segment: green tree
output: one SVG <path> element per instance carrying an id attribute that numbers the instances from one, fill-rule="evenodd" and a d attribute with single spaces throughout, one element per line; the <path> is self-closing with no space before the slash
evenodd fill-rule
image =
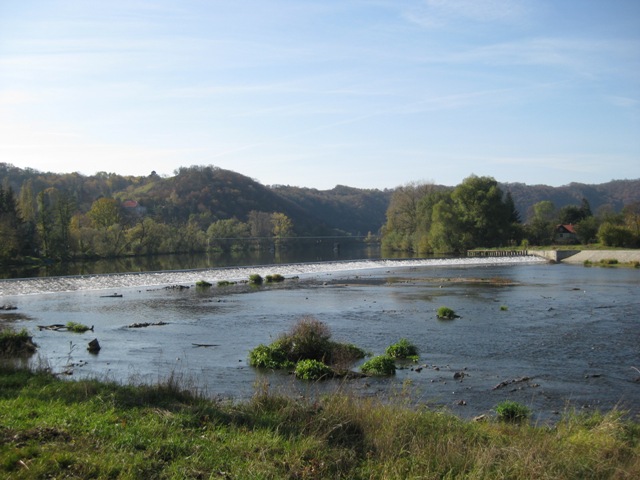
<path id="1" fill-rule="evenodd" d="M 557 211 L 553 202 L 546 200 L 537 203 L 533 205 L 533 215 L 531 220 L 526 227 L 525 233 L 530 243 L 536 245 L 548 245 L 553 243 L 555 232 L 555 227 L 557 223 Z"/>
<path id="2" fill-rule="evenodd" d="M 386 223 L 383 229 L 383 246 L 394 250 L 413 251 L 418 250 L 420 231 L 424 236 L 430 227 L 430 208 L 434 202 L 429 203 L 423 199 L 435 192 L 433 184 L 412 182 L 395 189 L 386 212 Z"/>
<path id="3" fill-rule="evenodd" d="M 274 237 L 279 238 L 291 237 L 293 234 L 293 222 L 288 216 L 283 213 L 279 212 L 275 212 L 271 214 L 272 233 Z"/>
<path id="4" fill-rule="evenodd" d="M 271 213 L 253 210 L 249 212 L 248 219 L 248 223 L 250 227 L 250 232 L 252 237 L 267 237 L 271 236 L 273 227 L 272 222 L 272 218 Z"/>
<path id="5" fill-rule="evenodd" d="M 599 227 L 599 223 L 597 219 L 593 216 L 589 216 L 582 220 L 574 227 L 575 229 L 578 240 L 585 245 L 597 241 L 597 235 Z"/>
<path id="6" fill-rule="evenodd" d="M 4 188 L 0 185 L 0 262 L 12 260 L 15 260 L 20 251 L 20 233 L 19 228 L 21 224 L 13 191 L 10 187 Z"/>
<path id="7" fill-rule="evenodd" d="M 111 226 L 120 222 L 120 209 L 118 203 L 115 199 L 103 197 L 95 201 L 94 201 L 88 213 L 89 218 L 91 219 L 94 226 L 99 229 L 106 229 Z"/>
<path id="8" fill-rule="evenodd" d="M 504 195 L 496 180 L 490 177 L 479 177 L 472 175 L 464 180 L 460 185 L 455 188 L 451 195 L 455 212 L 461 229 L 464 233 L 463 238 L 463 248 L 472 248 L 480 246 L 492 247 L 506 245 L 512 237 L 512 225 L 513 210 L 504 200 Z"/>

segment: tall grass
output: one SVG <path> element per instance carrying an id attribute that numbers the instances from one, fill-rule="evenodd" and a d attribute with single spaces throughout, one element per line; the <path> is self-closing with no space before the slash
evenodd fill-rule
<path id="1" fill-rule="evenodd" d="M 640 478 L 640 426 L 616 411 L 604 414 L 578 415 L 569 412 L 554 427 L 493 421 L 470 422 L 441 411 L 415 407 L 403 393 L 388 405 L 375 399 L 336 394 L 308 402 L 272 394 L 265 384 L 249 402 L 230 403 L 208 400 L 202 395 L 193 395 L 179 386 L 179 375 L 158 386 L 126 386 L 94 381 L 60 381 L 47 374 L 0 368 L 0 478 L 174 478 L 357 479 L 573 479 Z"/>

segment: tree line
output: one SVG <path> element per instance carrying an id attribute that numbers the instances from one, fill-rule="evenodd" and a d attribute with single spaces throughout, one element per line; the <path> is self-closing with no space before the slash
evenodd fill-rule
<path id="1" fill-rule="evenodd" d="M 588 202 L 585 198 L 580 205 L 568 205 L 558 209 L 549 201 L 542 201 L 533 205 L 527 224 L 523 224 L 510 192 L 504 192 L 494 178 L 471 175 L 455 188 L 440 187 L 430 184 L 411 183 L 395 189 L 386 214 L 386 222 L 382 229 L 382 243 L 384 248 L 423 254 L 434 253 L 460 253 L 473 248 L 513 247 L 521 245 L 548 245 L 556 243 L 558 226 L 563 224 L 570 225 L 576 236 L 570 240 L 586 244 L 598 242 L 605 246 L 634 248 L 640 246 L 640 201 L 627 205 L 618 214 L 607 208 L 595 216 L 592 212 Z"/>
<path id="2" fill-rule="evenodd" d="M 284 213 L 251 210 L 245 222 L 236 218 L 220 219 L 204 224 L 202 215 L 191 214 L 184 221 L 164 222 L 148 214 L 146 208 L 131 200 L 123 202 L 113 197 L 101 197 L 95 200 L 86 212 L 79 209 L 77 200 L 68 191 L 50 187 L 35 193 L 31 180 L 26 180 L 17 195 L 10 186 L 0 186 L 0 263 L 21 263 L 34 259 L 66 260 L 171 253 L 187 253 L 202 252 L 213 249 L 246 248 L 260 245 L 257 239 L 267 239 L 272 243 L 295 234 L 293 221 Z M 240 241 L 253 239 L 257 242 Z"/>

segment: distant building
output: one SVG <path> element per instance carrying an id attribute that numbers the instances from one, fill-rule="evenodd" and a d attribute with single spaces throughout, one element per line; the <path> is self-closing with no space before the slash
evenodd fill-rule
<path id="1" fill-rule="evenodd" d="M 146 212 L 146 208 L 140 205 L 137 201 L 133 200 L 126 200 L 122 203 L 122 207 L 126 214 L 132 217 L 143 216 Z"/>
<path id="2" fill-rule="evenodd" d="M 565 243 L 569 244 L 578 242 L 577 234 L 573 225 L 571 224 L 562 224 L 556 226 L 555 233 L 555 241 L 558 243 Z"/>

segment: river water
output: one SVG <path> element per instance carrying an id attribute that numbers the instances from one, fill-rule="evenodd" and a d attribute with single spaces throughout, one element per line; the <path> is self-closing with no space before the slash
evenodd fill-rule
<path id="1" fill-rule="evenodd" d="M 551 421 L 567 410 L 592 411 L 622 408 L 636 418 L 640 413 L 640 301 L 640 270 L 624 268 L 590 268 L 541 262 L 530 256 L 499 259 L 445 259 L 361 260 L 119 274 L 0 280 L 0 304 L 15 306 L 16 310 L 0 311 L 0 321 L 16 329 L 27 328 L 40 348 L 30 362 L 68 378 L 94 377 L 121 382 L 150 383 L 173 377 L 213 397 L 244 400 L 266 385 L 274 392 L 310 397 L 335 389 L 388 399 L 407 392 L 413 402 L 447 410 L 466 418 L 490 413 L 497 403 L 510 398 L 530 406 L 537 421 Z M 334 340 L 353 343 L 376 355 L 401 338 L 407 338 L 420 349 L 420 361 L 400 369 L 392 378 L 367 378 L 308 383 L 285 373 L 259 371 L 247 365 L 248 352 L 260 343 L 269 343 L 304 316 L 312 316 L 330 326 Z M 245 281 L 252 273 L 285 275 L 284 283 L 252 287 L 243 282 L 229 287 L 217 287 L 218 280 Z M 72 321 L 95 327 L 83 334 L 37 328 Z M 441 306 L 451 307 L 460 317 L 449 322 L 436 319 L 436 310 Z M 103 349 L 97 354 L 88 353 L 86 344 L 97 337 Z M 208 290 L 194 287 L 199 279 L 215 284 Z M 129 328 L 138 322 L 152 324 L 142 328 Z"/>

